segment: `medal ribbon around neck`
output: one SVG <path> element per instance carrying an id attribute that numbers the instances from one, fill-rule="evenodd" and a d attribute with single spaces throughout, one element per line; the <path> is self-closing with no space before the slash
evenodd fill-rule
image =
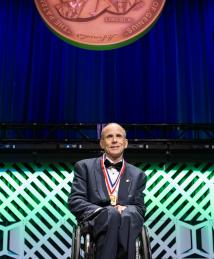
<path id="1" fill-rule="evenodd" d="M 109 195 L 110 195 L 114 192 L 116 188 L 119 183 L 120 179 L 123 174 L 125 170 L 125 166 L 126 167 L 124 159 L 123 158 L 123 162 L 122 167 L 114 184 L 112 184 L 107 170 L 104 163 L 104 155 L 103 158 L 101 160 L 101 166 L 104 176 L 105 180 L 107 184 L 107 187 Z"/>

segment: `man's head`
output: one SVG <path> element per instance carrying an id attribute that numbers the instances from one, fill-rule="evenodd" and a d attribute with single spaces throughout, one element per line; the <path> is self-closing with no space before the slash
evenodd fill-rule
<path id="1" fill-rule="evenodd" d="M 126 138 L 126 132 L 124 128 L 118 124 L 116 123 L 108 123 L 103 129 L 101 133 L 100 145 L 102 149 L 106 152 L 107 155 L 112 161 L 117 162 L 123 157 L 124 148 L 125 149 L 126 149 L 128 145 L 128 141 Z"/>

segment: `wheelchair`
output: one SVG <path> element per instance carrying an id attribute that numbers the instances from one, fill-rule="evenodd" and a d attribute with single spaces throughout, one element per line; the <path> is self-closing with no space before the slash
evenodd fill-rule
<path id="1" fill-rule="evenodd" d="M 80 258 L 89 259 L 95 259 L 95 254 L 96 248 L 95 243 L 90 233 L 90 229 L 88 229 L 87 224 L 87 220 L 89 220 L 94 217 L 95 217 L 94 213 L 93 216 L 74 226 L 72 237 L 71 259 L 82 259 Z M 143 225 L 141 232 L 137 238 L 136 241 L 136 255 L 135 259 L 152 259 L 152 255 L 151 250 L 149 236 L 147 226 Z"/>

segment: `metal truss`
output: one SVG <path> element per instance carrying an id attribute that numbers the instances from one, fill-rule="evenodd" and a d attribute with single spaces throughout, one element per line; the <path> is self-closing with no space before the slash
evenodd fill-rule
<path id="1" fill-rule="evenodd" d="M 14 151 L 25 150 L 48 151 L 74 151 L 78 150 L 82 152 L 95 151 L 97 152 L 100 148 L 99 145 L 99 141 L 102 129 L 106 124 L 71 124 L 67 123 L 61 124 L 42 124 L 38 123 L 26 124 L 20 124 L 0 123 L 0 150 Z M 214 152 L 214 124 L 121 124 L 126 129 L 129 142 L 129 152 L 154 152 L 165 152 L 165 153 L 189 151 L 206 152 Z"/>

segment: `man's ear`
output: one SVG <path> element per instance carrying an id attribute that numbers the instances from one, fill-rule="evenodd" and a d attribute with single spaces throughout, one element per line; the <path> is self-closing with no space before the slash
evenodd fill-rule
<path id="1" fill-rule="evenodd" d="M 128 146 L 128 139 L 125 139 L 125 150 Z"/>
<path id="2" fill-rule="evenodd" d="M 104 149 L 103 139 L 100 139 L 100 145 L 101 149 Z"/>

